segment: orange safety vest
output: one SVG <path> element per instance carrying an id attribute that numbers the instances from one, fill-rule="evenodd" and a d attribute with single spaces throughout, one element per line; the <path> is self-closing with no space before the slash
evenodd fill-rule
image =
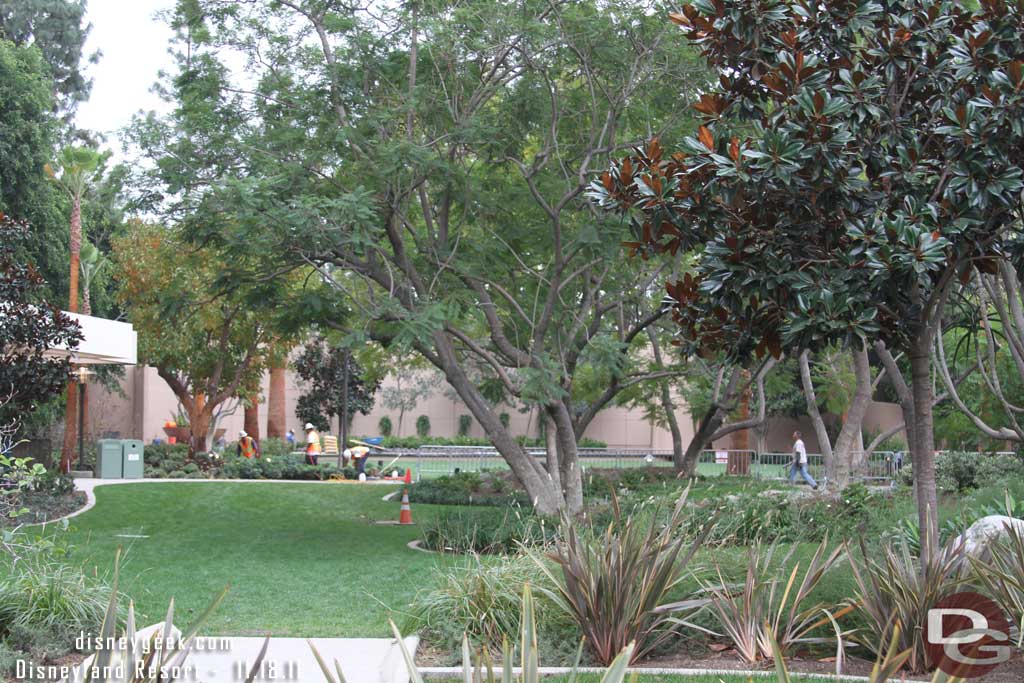
<path id="1" fill-rule="evenodd" d="M 311 455 L 314 454 L 319 455 L 321 452 L 321 447 L 319 434 L 315 430 L 310 433 L 315 438 L 312 442 L 307 443 L 306 453 Z M 307 435 L 307 440 L 309 438 Z"/>
<path id="2" fill-rule="evenodd" d="M 256 453 L 256 444 L 254 439 L 250 435 L 239 439 L 239 445 L 241 449 L 241 456 L 252 459 Z"/>
<path id="3" fill-rule="evenodd" d="M 256 455 L 256 440 L 251 436 L 244 436 L 239 439 L 239 445 L 242 446 L 242 456 L 245 458 L 251 458 Z"/>

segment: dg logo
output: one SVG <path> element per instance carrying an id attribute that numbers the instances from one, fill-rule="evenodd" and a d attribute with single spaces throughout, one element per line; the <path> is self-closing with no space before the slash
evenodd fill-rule
<path id="1" fill-rule="evenodd" d="M 946 674 L 962 678 L 977 678 L 987 674 L 1011 658 L 1010 626 L 1002 611 L 996 603 L 982 595 L 972 592 L 959 592 L 951 595 L 938 602 L 929 612 L 925 630 L 925 640 L 931 663 Z"/>

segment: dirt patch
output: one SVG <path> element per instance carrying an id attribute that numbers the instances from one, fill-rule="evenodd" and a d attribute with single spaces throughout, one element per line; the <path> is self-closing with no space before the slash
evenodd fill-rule
<path id="1" fill-rule="evenodd" d="M 75 491 L 65 494 L 61 494 L 26 492 L 19 495 L 19 499 L 14 506 L 15 509 L 26 508 L 27 512 L 13 519 L 6 519 L 0 516 L 0 528 L 47 522 L 58 519 L 74 512 L 84 507 L 88 501 L 87 495 L 81 491 Z"/>

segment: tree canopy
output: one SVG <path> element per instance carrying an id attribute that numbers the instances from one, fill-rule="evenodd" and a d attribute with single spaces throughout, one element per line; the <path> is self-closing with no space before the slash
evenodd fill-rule
<path id="1" fill-rule="evenodd" d="M 698 251 L 694 269 L 667 287 L 684 337 L 700 351 L 725 350 L 736 357 L 822 347 L 837 341 L 860 349 L 871 338 L 885 348 L 908 351 L 912 369 L 911 398 L 905 406 L 924 528 L 937 532 L 931 411 L 930 351 L 951 283 L 969 276 L 972 263 L 991 271 L 1000 256 L 1020 253 L 1018 240 L 1006 229 L 1020 218 L 1024 135 L 1024 11 L 1018 3 L 985 0 L 976 8 L 954 1 L 898 0 L 894 2 L 778 0 L 754 6 L 740 0 L 698 0 L 672 16 L 719 76 L 717 86 L 702 95 L 695 108 L 705 120 L 696 135 L 685 139 L 679 152 L 669 153 L 655 140 L 614 166 L 592 185 L 591 195 L 605 207 L 630 213 L 634 230 L 633 249 L 640 253 Z"/>

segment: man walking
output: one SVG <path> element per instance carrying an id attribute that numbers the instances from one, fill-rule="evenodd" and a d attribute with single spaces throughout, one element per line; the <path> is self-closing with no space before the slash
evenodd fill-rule
<path id="1" fill-rule="evenodd" d="M 321 452 L 321 446 L 320 437 L 311 423 L 305 423 L 306 439 L 305 463 L 311 465 L 318 465 L 318 459 Z"/>
<path id="2" fill-rule="evenodd" d="M 809 473 L 807 468 L 808 458 L 805 446 L 800 431 L 794 431 L 793 436 L 795 442 L 793 446 L 793 461 L 790 472 L 789 479 L 790 483 L 794 484 L 798 472 L 802 475 L 803 479 L 816 491 L 818 488 L 818 484 Z"/>
<path id="3" fill-rule="evenodd" d="M 244 430 L 239 431 L 239 438 L 237 446 L 237 455 L 250 459 L 260 457 L 259 443 Z"/>

